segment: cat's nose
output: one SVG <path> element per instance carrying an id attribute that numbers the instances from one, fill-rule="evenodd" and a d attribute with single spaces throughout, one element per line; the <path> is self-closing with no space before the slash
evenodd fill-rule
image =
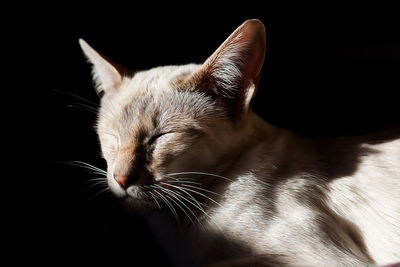
<path id="1" fill-rule="evenodd" d="M 122 188 L 126 188 L 128 181 L 128 175 L 119 175 L 116 174 L 115 173 L 114 178 L 117 182 Z"/>
<path id="2" fill-rule="evenodd" d="M 131 185 L 139 183 L 140 174 L 135 170 L 131 170 L 127 171 L 125 170 L 121 171 L 117 170 L 114 173 L 114 180 L 122 187 L 120 188 L 126 189 Z"/>

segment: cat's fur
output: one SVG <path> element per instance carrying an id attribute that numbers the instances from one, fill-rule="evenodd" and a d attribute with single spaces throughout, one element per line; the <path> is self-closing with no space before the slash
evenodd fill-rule
<path id="1" fill-rule="evenodd" d="M 186 266 L 201 265 L 244 266 L 284 265 L 317 266 L 361 266 L 369 264 L 383 264 L 400 261 L 400 131 L 396 130 L 374 136 L 328 140 L 312 140 L 294 134 L 288 130 L 277 128 L 265 122 L 251 110 L 250 102 L 257 89 L 265 54 L 265 28 L 259 20 L 249 20 L 239 27 L 204 64 L 159 67 L 129 75 L 121 75 L 125 72 L 96 52 L 81 39 L 80 44 L 91 63 L 98 92 L 103 91 L 97 127 L 103 153 L 108 165 L 108 182 L 111 189 L 130 209 L 143 212 L 156 219 L 152 224 L 164 232 L 164 239 L 172 240 L 170 233 L 176 233 L 175 247 L 167 246 L 175 256 L 175 263 Z M 172 210 L 177 214 L 178 222 L 173 221 Z"/>

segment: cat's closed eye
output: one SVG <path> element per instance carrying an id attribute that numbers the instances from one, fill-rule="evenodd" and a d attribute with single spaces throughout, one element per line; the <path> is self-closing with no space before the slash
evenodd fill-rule
<path id="1" fill-rule="evenodd" d="M 144 141 L 145 143 L 145 152 L 147 161 L 151 161 L 152 157 L 153 154 L 157 146 L 158 145 L 162 142 L 164 142 L 168 140 L 174 134 L 171 132 L 167 132 L 165 133 L 161 133 L 155 134 L 151 136 L 146 140 Z"/>
<path id="2" fill-rule="evenodd" d="M 120 140 L 119 135 L 108 133 L 104 133 L 100 135 L 101 145 L 106 149 L 103 149 L 103 153 L 107 153 L 111 156 L 115 154 L 118 150 L 120 146 Z"/>
<path id="3" fill-rule="evenodd" d="M 171 135 L 174 133 L 172 132 L 167 132 L 163 133 L 159 133 L 151 136 L 147 141 L 147 145 L 152 145 L 156 143 L 156 140 L 157 142 L 160 138 L 163 139 L 164 139 L 169 136 L 167 135 Z"/>

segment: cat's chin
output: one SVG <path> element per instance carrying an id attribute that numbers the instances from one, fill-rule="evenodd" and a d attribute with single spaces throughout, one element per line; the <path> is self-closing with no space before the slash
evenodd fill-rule
<path id="1" fill-rule="evenodd" d="M 140 215 L 146 215 L 151 213 L 151 212 L 155 210 L 155 206 L 150 201 L 137 199 L 128 196 L 122 199 L 123 206 L 129 211 L 127 212 Z"/>
<path id="2" fill-rule="evenodd" d="M 126 190 L 126 194 L 125 196 L 121 198 L 121 200 L 125 208 L 134 213 L 145 214 L 151 213 L 155 208 L 157 208 L 156 204 L 152 198 L 147 195 L 137 187 L 128 187 Z"/>

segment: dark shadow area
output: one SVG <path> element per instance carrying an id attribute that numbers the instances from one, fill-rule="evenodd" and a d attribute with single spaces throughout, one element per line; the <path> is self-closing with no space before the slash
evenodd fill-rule
<path id="1" fill-rule="evenodd" d="M 305 135 L 319 138 L 356 135 L 379 131 L 399 124 L 400 76 L 400 19 L 395 5 L 389 2 L 370 4 L 364 1 L 347 3 L 304 3 L 297 1 L 290 4 L 277 1 L 253 2 L 232 1 L 218 2 L 185 5 L 168 3 L 131 4 L 99 3 L 89 9 L 80 4 L 66 3 L 41 4 L 37 3 L 19 4 L 7 8 L 11 13 L 4 25 L 3 59 L 6 70 L 4 74 L 2 116 L 4 153 L 2 194 L 5 206 L 6 257 L 11 260 L 4 266 L 170 266 L 170 261 L 141 217 L 127 215 L 112 196 L 100 192 L 103 188 L 88 181 L 98 175 L 59 162 L 82 161 L 104 169 L 105 165 L 99 154 L 98 142 L 93 126 L 97 117 L 92 109 L 100 102 L 91 82 L 90 68 L 78 46 L 78 39 L 82 38 L 109 58 L 133 70 L 147 69 L 155 66 L 203 62 L 235 28 L 248 18 L 259 18 L 265 23 L 267 34 L 267 56 L 257 95 L 253 102 L 254 108 L 265 120 L 278 126 L 292 129 Z M 351 165 L 342 172 L 352 172 Z"/>

